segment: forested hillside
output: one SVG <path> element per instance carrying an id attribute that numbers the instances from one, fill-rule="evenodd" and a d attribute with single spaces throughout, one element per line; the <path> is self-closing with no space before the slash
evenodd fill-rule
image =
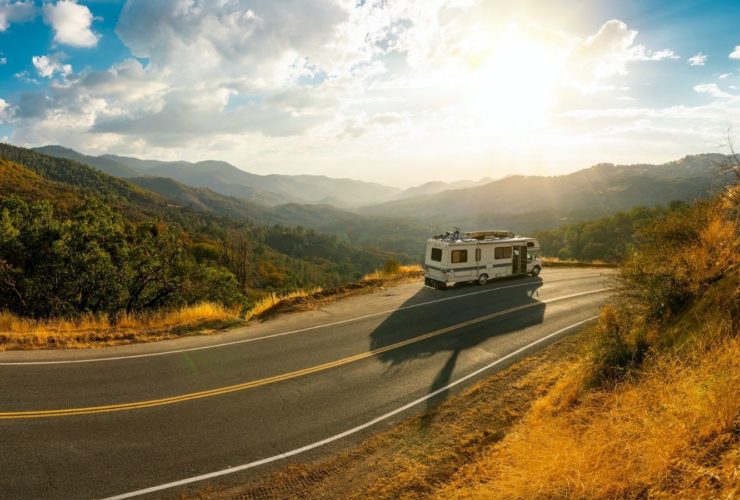
<path id="1" fill-rule="evenodd" d="M 404 255 L 355 247 L 338 238 L 295 227 L 258 225 L 237 216 L 247 205 L 234 202 L 231 215 L 222 207 L 209 213 L 194 204 L 188 206 L 71 160 L 49 157 L 26 149 L 0 144 L 0 309 L 9 309 L 18 314 L 35 316 L 70 315 L 87 312 L 132 311 L 212 300 L 232 304 L 246 301 L 242 296 L 256 297 L 263 291 L 339 285 L 378 268 L 389 258 L 405 259 Z"/>
<path id="2" fill-rule="evenodd" d="M 609 262 L 618 262 L 625 258 L 629 252 L 641 240 L 641 231 L 671 212 L 685 210 L 689 205 L 679 201 L 673 201 L 667 207 L 659 206 L 650 208 L 644 207 L 637 207 L 625 212 L 619 212 L 613 215 L 593 220 L 564 225 L 555 229 L 535 232 L 534 236 L 538 238 L 545 256 L 557 257 L 564 260 L 577 260 L 582 261 L 601 260 Z"/>

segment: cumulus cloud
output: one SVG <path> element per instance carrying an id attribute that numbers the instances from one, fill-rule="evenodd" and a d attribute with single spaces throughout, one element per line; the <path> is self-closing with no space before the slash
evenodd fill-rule
<path id="1" fill-rule="evenodd" d="M 667 59 L 679 59 L 673 50 L 667 49 L 653 51 L 640 44 L 635 44 L 635 40 L 638 34 L 636 30 L 631 29 L 623 22 L 619 20 L 610 20 L 603 24 L 597 33 L 588 37 L 579 44 L 573 52 L 571 58 L 580 67 L 580 71 L 589 73 L 598 79 L 619 75 L 626 75 L 628 63 L 636 61 L 659 61 Z"/>
<path id="2" fill-rule="evenodd" d="M 33 1 L 22 1 L 0 0 L 0 32 L 7 30 L 11 23 L 18 22 L 23 22 L 32 19 L 36 14 L 36 10 Z"/>
<path id="3" fill-rule="evenodd" d="M 58 54 L 51 56 L 45 55 L 32 57 L 32 63 L 38 74 L 40 76 L 44 78 L 51 78 L 56 74 L 57 74 L 64 78 L 72 73 L 72 65 L 60 62 L 64 58 L 64 54 Z"/>
<path id="4" fill-rule="evenodd" d="M 700 84 L 693 87 L 696 92 L 710 95 L 710 96 L 718 98 L 730 98 L 734 97 L 733 95 L 723 91 L 719 88 L 717 84 L 713 83 L 709 83 L 705 84 Z"/>
<path id="5" fill-rule="evenodd" d="M 180 81 L 201 81 L 205 79 L 252 79 L 266 85 L 282 83 L 291 76 L 291 66 L 306 56 L 312 63 L 320 65 L 330 62 L 331 58 L 324 58 L 326 47 L 334 41 L 336 26 L 347 17 L 346 10 L 335 2 L 323 0 L 288 0 L 277 2 L 270 0 L 226 0 L 221 2 L 195 1 L 187 2 L 171 1 L 129 0 L 123 8 L 116 31 L 121 40 L 129 47 L 135 56 L 148 58 L 154 66 L 176 72 Z"/>
<path id="6" fill-rule="evenodd" d="M 97 45 L 100 36 L 91 30 L 93 18 L 91 11 L 85 6 L 76 3 L 76 0 L 61 0 L 56 3 L 48 3 L 43 6 L 43 13 L 44 21 L 54 29 L 54 42 L 77 47 L 93 47 Z"/>
<path id="7" fill-rule="evenodd" d="M 698 52 L 698 53 L 688 59 L 688 63 L 692 66 L 704 66 L 707 59 L 707 55 L 705 55 L 700 52 Z"/>
<path id="8" fill-rule="evenodd" d="M 740 45 L 737 45 L 734 50 L 734 51 L 729 54 L 729 58 L 734 59 L 740 59 Z"/>

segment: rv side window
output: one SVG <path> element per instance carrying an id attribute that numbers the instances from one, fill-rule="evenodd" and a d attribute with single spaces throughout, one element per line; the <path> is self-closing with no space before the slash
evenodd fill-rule
<path id="1" fill-rule="evenodd" d="M 451 263 L 463 263 L 467 262 L 467 250 L 453 250 L 451 253 Z"/>
<path id="2" fill-rule="evenodd" d="M 507 259 L 512 257 L 512 248 L 510 247 L 498 247 L 494 249 L 496 250 L 494 255 L 495 259 Z"/>
<path id="3" fill-rule="evenodd" d="M 442 256 L 442 249 L 438 248 L 432 248 L 431 251 L 431 260 L 439 262 L 441 262 Z"/>

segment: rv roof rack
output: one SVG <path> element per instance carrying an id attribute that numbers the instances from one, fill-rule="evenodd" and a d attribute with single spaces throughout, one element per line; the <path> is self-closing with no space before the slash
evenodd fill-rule
<path id="1" fill-rule="evenodd" d="M 478 231 L 468 232 L 462 233 L 466 236 L 473 239 L 481 240 L 495 238 L 511 238 L 515 236 L 511 231 L 505 230 L 486 230 L 482 231 Z"/>
<path id="2" fill-rule="evenodd" d="M 484 231 L 462 232 L 460 230 L 456 229 L 457 230 L 436 235 L 432 238 L 439 240 L 450 241 L 467 241 L 478 240 L 478 241 L 494 239 L 512 238 L 516 236 L 513 232 L 506 230 L 488 230 Z"/>
<path id="3" fill-rule="evenodd" d="M 466 241 L 471 241 L 473 238 L 462 232 L 457 228 L 451 232 L 450 231 L 440 234 L 434 236 L 433 238 L 435 239 L 447 241 L 459 241 L 457 240 Z"/>

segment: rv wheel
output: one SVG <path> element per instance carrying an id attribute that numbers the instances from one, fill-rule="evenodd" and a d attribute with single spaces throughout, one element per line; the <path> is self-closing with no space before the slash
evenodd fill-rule
<path id="1" fill-rule="evenodd" d="M 530 274 L 534 277 L 538 276 L 540 272 L 541 268 L 539 266 L 535 266 Z"/>
<path id="2" fill-rule="evenodd" d="M 485 274 L 483 274 L 479 276 L 478 280 L 478 284 L 482 286 L 486 284 L 488 280 L 488 276 Z"/>

